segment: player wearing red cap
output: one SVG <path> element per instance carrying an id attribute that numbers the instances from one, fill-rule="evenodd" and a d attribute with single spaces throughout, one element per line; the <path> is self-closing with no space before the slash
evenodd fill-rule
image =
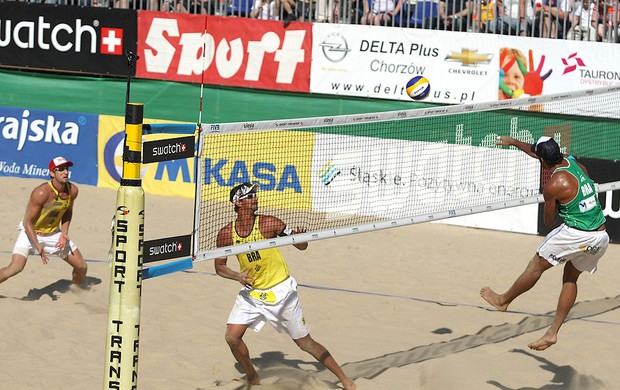
<path id="1" fill-rule="evenodd" d="M 86 277 L 87 265 L 80 251 L 68 235 L 69 228 L 72 218 L 74 202 L 78 195 L 78 187 L 69 181 L 69 167 L 73 166 L 72 162 L 62 157 L 55 157 L 48 165 L 51 180 L 36 187 L 32 192 L 29 199 L 24 217 L 18 226 L 19 233 L 13 251 L 11 262 L 8 266 L 0 269 L 0 283 L 24 270 L 28 256 L 36 253 L 40 256 L 43 264 L 47 264 L 49 260 L 48 255 L 55 255 L 61 258 L 73 267 L 72 284 L 80 286 Z"/>

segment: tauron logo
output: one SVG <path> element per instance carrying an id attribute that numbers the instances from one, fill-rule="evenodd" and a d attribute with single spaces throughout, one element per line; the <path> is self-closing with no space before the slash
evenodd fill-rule
<path id="1" fill-rule="evenodd" d="M 586 65 L 583 60 L 579 57 L 578 57 L 576 52 L 571 54 L 566 58 L 562 58 L 561 60 L 565 67 L 562 75 L 572 72 L 576 70 L 578 66 L 583 67 L 587 66 Z"/>

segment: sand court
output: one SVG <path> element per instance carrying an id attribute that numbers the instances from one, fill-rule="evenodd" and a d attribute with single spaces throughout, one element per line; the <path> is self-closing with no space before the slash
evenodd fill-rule
<path id="1" fill-rule="evenodd" d="M 599 264 L 598 273 L 580 276 L 578 301 L 561 330 L 558 343 L 544 352 L 529 351 L 527 344 L 538 339 L 550 324 L 561 285 L 562 269 L 548 270 L 534 288 L 515 300 L 506 314 L 495 311 L 478 294 L 483 285 L 501 291 L 508 287 L 529 261 L 543 237 L 428 223 L 313 242 L 304 253 L 288 247 L 282 249 L 292 275 L 297 279 L 302 306 L 313 337 L 326 346 L 361 389 L 506 390 L 545 389 L 617 389 L 620 377 L 617 365 L 620 347 L 620 293 L 618 289 L 620 246 L 612 244 Z M 110 270 L 107 259 L 110 242 L 110 222 L 115 208 L 116 191 L 80 184 L 70 235 L 87 259 L 89 292 L 70 289 L 71 267 L 54 256 L 46 267 L 33 255 L 22 273 L 0 285 L 1 389 L 103 389 L 107 310 Z M 240 285 L 215 275 L 212 261 L 198 262 L 193 269 L 143 281 L 138 383 L 139 389 L 244 389 L 236 363 L 224 340 L 225 322 Z M 337 389 L 336 378 L 285 336 L 266 326 L 259 334 L 249 331 L 244 338 L 263 383 L 255 389 Z M 193 200 L 145 195 L 145 236 L 146 240 L 190 233 L 193 215 Z M 40 180 L 1 177 L 0 181 L 3 223 L 0 229 L 0 266 L 7 265 L 29 194 Z"/>

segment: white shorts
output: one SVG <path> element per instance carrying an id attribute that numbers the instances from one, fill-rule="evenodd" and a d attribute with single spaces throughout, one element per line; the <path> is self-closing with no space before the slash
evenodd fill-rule
<path id="1" fill-rule="evenodd" d="M 258 333 L 266 322 L 272 325 L 278 332 L 287 334 L 294 340 L 302 338 L 309 334 L 309 330 L 306 324 L 297 292 L 297 284 L 294 277 L 290 276 L 285 280 L 268 290 L 256 290 L 242 289 L 237 296 L 235 304 L 228 317 L 227 324 L 237 324 L 246 325 Z"/>
<path id="2" fill-rule="evenodd" d="M 584 231 L 569 227 L 562 223 L 561 225 L 549 233 L 538 249 L 538 254 L 554 266 L 570 260 L 577 270 L 592 273 L 596 272 L 598 262 L 605 252 L 609 243 L 609 237 L 606 231 Z"/>
<path id="3" fill-rule="evenodd" d="M 43 247 L 44 252 L 49 255 L 55 255 L 65 260 L 69 254 L 69 253 L 77 251 L 77 246 L 71 241 L 69 241 L 67 246 L 61 251 L 56 248 L 56 245 L 61 237 L 61 232 L 60 230 L 56 232 L 48 234 L 37 234 L 38 241 Z M 18 229 L 19 233 L 13 249 L 13 254 L 19 254 L 27 257 L 34 254 L 35 250 L 26 233 L 22 222 L 20 222 Z"/>

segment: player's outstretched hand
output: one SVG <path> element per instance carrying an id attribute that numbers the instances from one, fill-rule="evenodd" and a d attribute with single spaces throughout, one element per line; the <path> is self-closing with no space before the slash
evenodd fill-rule
<path id="1" fill-rule="evenodd" d="M 504 146 L 508 146 L 512 145 L 512 138 L 507 136 L 497 136 L 496 139 L 495 144 L 497 145 Z"/>

